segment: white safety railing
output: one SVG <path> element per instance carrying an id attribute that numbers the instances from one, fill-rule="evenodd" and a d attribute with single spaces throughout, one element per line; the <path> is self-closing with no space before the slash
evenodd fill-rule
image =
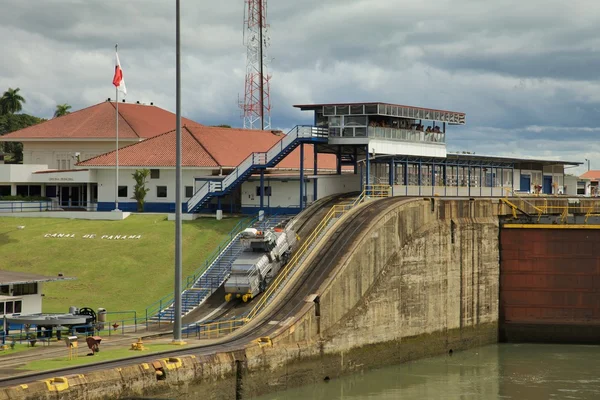
<path id="1" fill-rule="evenodd" d="M 298 138 L 327 138 L 329 133 L 327 128 L 319 128 L 311 126 L 296 126 L 279 141 L 266 152 L 253 152 L 220 182 L 212 181 L 206 182 L 194 195 L 188 202 L 188 212 L 193 209 L 211 193 L 218 191 L 223 191 L 236 182 L 239 178 L 245 174 L 249 173 L 254 166 L 265 166 L 275 160 Z"/>

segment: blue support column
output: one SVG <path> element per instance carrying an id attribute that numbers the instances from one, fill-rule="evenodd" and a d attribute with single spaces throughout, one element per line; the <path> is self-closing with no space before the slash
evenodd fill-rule
<path id="1" fill-rule="evenodd" d="M 260 172 L 260 205 L 259 209 L 262 210 L 264 209 L 264 191 L 265 193 L 264 186 L 264 169 L 261 169 Z"/>
<path id="2" fill-rule="evenodd" d="M 459 196 L 460 178 L 459 172 L 459 168 L 463 168 L 459 166 L 457 166 L 456 178 L 457 184 L 456 196 L 458 197 Z M 464 175 L 464 170 L 463 173 Z"/>
<path id="3" fill-rule="evenodd" d="M 490 167 L 490 197 L 493 197 L 493 191 L 494 183 L 495 179 L 494 168 Z"/>
<path id="4" fill-rule="evenodd" d="M 361 163 L 360 168 L 360 191 L 362 192 L 364 189 L 363 182 L 363 167 Z"/>
<path id="5" fill-rule="evenodd" d="M 468 192 L 469 198 L 471 195 L 471 169 L 469 165 L 468 170 Z"/>
<path id="6" fill-rule="evenodd" d="M 403 173 L 404 177 L 403 176 L 405 187 L 405 193 L 408 197 L 408 182 L 409 184 L 408 177 L 408 162 L 407 160 L 404 164 L 404 169 Z"/>
<path id="7" fill-rule="evenodd" d="M 337 169 L 336 173 L 339 175 L 341 175 L 342 171 L 342 146 L 340 145 L 338 145 L 337 154 Z"/>
<path id="8" fill-rule="evenodd" d="M 313 175 L 315 176 L 313 179 L 313 201 L 317 200 L 318 191 L 317 193 L 317 180 L 316 176 L 318 175 L 318 159 L 317 144 L 313 144 L 314 154 L 314 158 Z"/>
<path id="9" fill-rule="evenodd" d="M 480 166 L 480 197 L 482 196 L 482 189 L 484 184 L 483 175 L 483 168 L 484 167 Z"/>
<path id="10" fill-rule="evenodd" d="M 369 152 L 368 145 L 366 147 L 366 151 L 365 170 L 366 177 L 365 184 L 366 186 L 370 185 L 370 156 Z"/>
<path id="11" fill-rule="evenodd" d="M 431 168 L 432 168 L 431 175 L 432 194 L 433 197 L 435 194 L 435 174 L 436 168 L 435 163 L 432 163 Z"/>
<path id="12" fill-rule="evenodd" d="M 443 176 L 444 192 L 444 196 L 448 195 L 447 194 L 447 166 L 445 163 L 443 166 Z"/>
<path id="13" fill-rule="evenodd" d="M 503 183 L 503 169 L 501 166 L 500 171 L 500 179 L 501 195 L 499 196 L 503 196 L 504 192 Z"/>
<path id="14" fill-rule="evenodd" d="M 221 198 L 219 195 L 217 198 L 217 210 L 221 210 Z"/>
<path id="15" fill-rule="evenodd" d="M 356 175 L 358 172 L 358 148 L 356 147 L 354 147 L 354 174 Z"/>
<path id="16" fill-rule="evenodd" d="M 302 142 L 300 145 L 300 204 L 299 202 L 301 212 L 303 210 L 304 200 L 304 145 Z"/>
<path id="17" fill-rule="evenodd" d="M 395 171 L 394 169 L 395 165 L 393 159 L 389 161 L 389 184 L 392 190 L 392 195 L 393 197 L 393 193 L 394 179 Z"/>
<path id="18" fill-rule="evenodd" d="M 419 160 L 418 169 L 418 195 L 421 196 L 422 177 L 422 162 L 423 161 Z"/>
<path id="19" fill-rule="evenodd" d="M 511 186 L 512 191 L 511 196 L 514 195 L 514 163 L 513 166 L 511 168 L 511 180 L 512 188 Z M 564 185 L 564 182 L 563 183 Z"/>

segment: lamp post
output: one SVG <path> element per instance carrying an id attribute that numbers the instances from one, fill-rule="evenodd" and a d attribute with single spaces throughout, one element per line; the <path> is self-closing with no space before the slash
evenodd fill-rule
<path id="1" fill-rule="evenodd" d="M 175 254 L 174 315 L 173 344 L 185 344 L 182 339 L 182 251 L 181 190 L 182 171 L 181 170 L 182 159 L 181 138 L 181 76 L 180 53 L 180 0 L 176 0 L 176 185 L 175 208 Z"/>

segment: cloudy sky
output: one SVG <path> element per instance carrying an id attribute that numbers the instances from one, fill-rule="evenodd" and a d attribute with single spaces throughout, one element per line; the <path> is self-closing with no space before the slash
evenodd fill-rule
<path id="1" fill-rule="evenodd" d="M 381 101 L 467 112 L 467 125 L 449 130 L 448 145 L 451 151 L 465 150 L 483 154 L 531 156 L 581 161 L 592 159 L 592 168 L 600 169 L 600 81 L 600 36 L 596 33 L 600 22 L 600 4 L 595 0 L 448 0 L 269 0 L 272 113 L 273 127 L 288 128 L 313 121 L 311 115 L 292 109 L 293 104 L 316 102 Z M 3 61 L 0 65 L 0 90 L 19 86 L 27 102 L 24 112 L 50 118 L 57 103 L 70 103 L 76 110 L 113 97 L 114 45 L 117 41 L 128 90 L 127 101 L 151 102 L 174 112 L 175 107 L 174 0 L 0 0 L 0 35 Z M 183 115 L 203 123 L 241 125 L 238 97 L 243 95 L 245 68 L 245 49 L 243 43 L 244 0 L 182 0 L 182 49 Z"/>

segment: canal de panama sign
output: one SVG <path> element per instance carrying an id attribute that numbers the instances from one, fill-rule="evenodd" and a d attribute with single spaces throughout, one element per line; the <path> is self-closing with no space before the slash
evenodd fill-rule
<path id="1" fill-rule="evenodd" d="M 61 233 L 48 233 L 44 234 L 44 238 L 71 238 L 94 239 L 117 240 L 132 240 L 141 239 L 141 235 L 108 235 L 86 234 L 80 235 L 65 233 L 67 234 Z"/>

